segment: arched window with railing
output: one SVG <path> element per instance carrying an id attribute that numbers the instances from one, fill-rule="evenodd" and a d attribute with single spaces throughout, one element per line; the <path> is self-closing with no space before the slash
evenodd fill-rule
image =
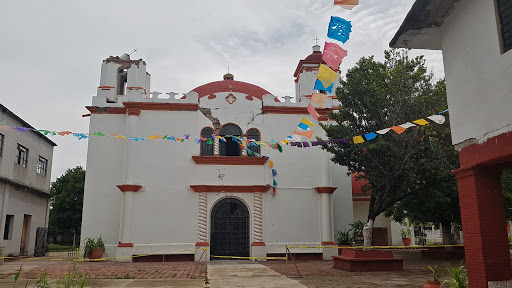
<path id="1" fill-rule="evenodd" d="M 214 132 L 213 128 L 207 127 L 206 127 L 201 130 L 201 138 L 206 140 L 202 140 L 200 146 L 200 155 L 203 156 L 213 156 L 214 152 L 214 145 L 212 140 L 210 140 L 210 144 L 208 144 L 208 138 L 209 139 L 212 139 L 212 134 L 214 134 Z"/>
<path id="2" fill-rule="evenodd" d="M 252 128 L 247 131 L 247 139 L 249 139 L 257 141 L 261 141 L 261 135 L 258 129 L 254 128 Z M 261 145 L 247 144 L 249 145 L 248 148 L 253 152 L 257 152 L 255 153 L 260 154 L 261 149 L 260 146 Z M 247 156 L 252 157 L 257 157 L 257 155 L 248 153 L 249 155 Z"/>
<path id="3" fill-rule="evenodd" d="M 220 140 L 219 146 L 219 150 L 220 156 L 241 156 L 241 151 L 238 142 L 230 137 L 225 136 L 235 136 L 240 137 L 242 134 L 242 130 L 238 125 L 234 124 L 225 124 L 220 130 L 220 136 L 225 137 L 226 142 Z"/>

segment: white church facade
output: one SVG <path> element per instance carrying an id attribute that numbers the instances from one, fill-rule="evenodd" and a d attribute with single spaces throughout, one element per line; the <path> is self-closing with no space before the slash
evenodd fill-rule
<path id="1" fill-rule="evenodd" d="M 178 100 L 172 92 L 168 98 L 157 97 L 159 93 L 150 93 L 150 75 L 143 60 L 131 60 L 128 55 L 107 58 L 102 64 L 100 85 L 88 109 L 90 113 L 90 135 L 100 132 L 104 135 L 115 134 L 130 138 L 91 136 L 89 140 L 81 238 L 101 236 L 106 245 L 106 257 L 119 257 L 118 261 L 148 261 L 199 260 L 205 249 L 208 255 L 200 260 L 213 259 L 217 256 L 261 257 L 272 256 L 284 256 L 286 245 L 321 247 L 335 246 L 334 231 L 346 228 L 354 218 L 351 177 L 347 176 L 347 169 L 331 162 L 329 154 L 317 147 L 301 148 L 285 145 L 283 153 L 265 146 L 249 148 L 256 153 L 251 155 L 228 136 L 224 142 L 212 135 L 245 137 L 252 140 L 280 141 L 293 132 L 304 116 L 314 123 L 315 136 L 325 138 L 324 132 L 307 112 L 322 56 L 319 46 L 314 46 L 312 54 L 300 61 L 295 72 L 296 101 L 291 103 L 289 95 L 279 99 L 261 87 L 234 79 L 234 75 L 226 74 L 223 80 L 209 83 L 193 89 Z M 309 248 L 291 250 L 303 259 L 329 259 L 338 252 L 331 248 Z M 330 121 L 326 114 L 339 105 L 333 90 L 324 108 L 316 110 L 321 114 L 319 121 Z M 274 196 L 272 187 L 274 180 L 272 169 L 277 170 L 277 188 Z M 193 140 L 203 138 L 199 145 Z"/>

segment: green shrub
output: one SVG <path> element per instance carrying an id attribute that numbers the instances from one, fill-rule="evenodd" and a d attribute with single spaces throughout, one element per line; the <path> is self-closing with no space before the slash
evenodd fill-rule
<path id="1" fill-rule="evenodd" d="M 84 258 L 88 258 L 92 255 L 92 251 L 96 249 L 100 249 L 104 251 L 105 251 L 105 246 L 101 236 L 96 239 L 94 238 L 88 238 L 90 237 L 85 238 L 84 254 Z"/>

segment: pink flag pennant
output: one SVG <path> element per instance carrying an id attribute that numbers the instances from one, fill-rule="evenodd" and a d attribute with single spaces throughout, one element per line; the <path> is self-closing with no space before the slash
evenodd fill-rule
<path id="1" fill-rule="evenodd" d="M 328 98 L 328 96 L 324 94 L 320 93 L 312 93 L 311 102 L 312 102 L 318 105 L 319 107 L 324 108 L 324 106 Z"/>
<path id="2" fill-rule="evenodd" d="M 318 120 L 319 116 L 320 116 L 318 112 L 317 112 L 314 107 L 310 102 L 307 109 L 307 110 L 312 117 L 316 120 Z"/>
<path id="3" fill-rule="evenodd" d="M 322 58 L 327 64 L 330 68 L 334 70 L 338 70 L 339 67 L 342 62 L 343 58 L 347 57 L 348 52 L 335 43 L 325 42 L 323 54 Z"/>

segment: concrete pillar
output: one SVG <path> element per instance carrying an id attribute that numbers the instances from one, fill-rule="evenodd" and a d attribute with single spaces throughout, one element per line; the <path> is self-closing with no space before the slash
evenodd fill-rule
<path id="1" fill-rule="evenodd" d="M 218 138 L 214 138 L 213 140 L 214 144 L 213 143 L 214 147 L 214 156 L 219 156 L 220 154 L 220 148 L 219 139 Z"/>
<path id="2" fill-rule="evenodd" d="M 453 171 L 457 178 L 459 191 L 459 198 L 464 236 L 466 262 L 470 287 L 492 287 L 491 281 L 512 280 L 512 273 L 506 227 L 506 220 L 504 208 L 504 199 L 501 189 L 501 171 L 492 167 L 471 166 L 467 168 L 463 168 Z"/>
<path id="3" fill-rule="evenodd" d="M 251 257 L 266 257 L 266 245 L 263 239 L 263 211 L 262 207 L 263 203 L 263 194 L 260 192 L 256 192 L 254 195 L 254 214 L 253 212 L 254 241 L 251 245 Z M 258 259 L 258 261 L 265 261 L 265 259 Z"/>

